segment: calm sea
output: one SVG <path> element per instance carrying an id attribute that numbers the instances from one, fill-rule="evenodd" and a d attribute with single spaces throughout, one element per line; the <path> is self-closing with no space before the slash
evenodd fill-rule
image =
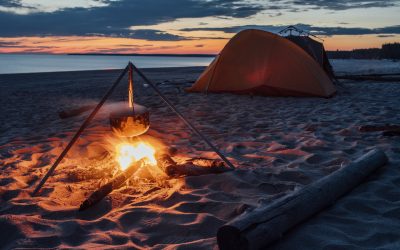
<path id="1" fill-rule="evenodd" d="M 94 56 L 88 55 L 54 55 L 20 54 L 0 54 L 0 74 L 13 73 L 53 72 L 62 71 L 94 70 L 109 69 L 117 69 L 124 68 L 130 60 L 138 67 L 143 68 L 175 67 L 196 66 L 206 66 L 212 61 L 213 57 L 183 57 L 147 56 L 102 56 L 98 55 Z"/>

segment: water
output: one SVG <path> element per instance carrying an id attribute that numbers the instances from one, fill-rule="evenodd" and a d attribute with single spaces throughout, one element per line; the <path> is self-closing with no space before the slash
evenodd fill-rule
<path id="1" fill-rule="evenodd" d="M 125 67 L 128 61 L 133 61 L 138 67 L 143 68 L 176 67 L 199 66 L 207 66 L 213 59 L 213 57 L 178 57 L 170 56 L 166 57 L 154 56 L 106 56 L 72 55 L 52 55 L 18 54 L 0 54 L 0 74 L 13 73 L 53 72 L 62 71 L 94 70 L 109 69 L 119 69 Z M 347 60 L 338 59 L 336 60 L 330 60 L 335 72 L 339 74 L 354 73 L 362 74 L 369 73 L 387 73 L 400 72 L 400 62 L 394 62 L 387 60 Z"/>
<path id="2" fill-rule="evenodd" d="M 68 71 L 91 70 L 114 69 L 124 68 L 130 60 L 138 67 L 143 68 L 176 67 L 201 66 L 207 66 L 213 59 L 213 57 L 178 57 L 170 56 L 166 57 L 154 56 L 101 56 L 79 55 L 48 55 L 26 54 L 0 54 L 0 74 L 13 73 L 23 73 L 46 72 Z"/>

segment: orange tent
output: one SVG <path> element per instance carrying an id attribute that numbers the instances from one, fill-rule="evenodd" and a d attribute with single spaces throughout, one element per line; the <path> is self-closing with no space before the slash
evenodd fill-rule
<path id="1" fill-rule="evenodd" d="M 292 42 L 280 36 L 264 31 L 251 29 L 242 31 L 235 35 L 226 45 L 220 53 L 206 69 L 194 84 L 188 91 L 193 92 L 228 92 L 232 93 L 277 96 L 307 96 L 330 97 L 336 92 L 334 85 L 319 64 L 306 52 L 301 48 Z"/>

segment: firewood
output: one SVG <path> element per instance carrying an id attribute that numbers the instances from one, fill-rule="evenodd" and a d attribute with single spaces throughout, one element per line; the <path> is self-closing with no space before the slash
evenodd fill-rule
<path id="1" fill-rule="evenodd" d="M 194 158 L 189 160 L 185 163 L 191 163 L 191 164 L 203 167 L 224 167 L 225 165 L 223 161 L 214 159 L 200 158 Z"/>
<path id="2" fill-rule="evenodd" d="M 369 152 L 348 165 L 306 187 L 301 189 L 266 206 L 261 206 L 253 210 L 244 213 L 232 221 L 219 228 L 217 235 L 217 241 L 220 249 L 262 249 L 278 239 L 286 232 L 295 226 L 333 203 L 342 196 L 358 185 L 369 175 L 377 169 L 387 163 L 388 159 L 384 152 L 376 149 Z"/>
<path id="3" fill-rule="evenodd" d="M 190 176 L 195 176 L 208 174 L 215 173 L 213 174 L 220 173 L 233 170 L 225 166 L 224 162 L 217 160 L 201 158 L 197 158 L 190 160 L 183 164 L 178 164 L 167 154 L 157 154 L 156 158 L 158 165 L 169 177 Z"/>
<path id="4" fill-rule="evenodd" d="M 136 171 L 143 163 L 143 161 L 137 161 L 130 166 L 123 172 L 106 184 L 102 186 L 89 196 L 80 206 L 79 211 L 82 211 L 87 209 L 93 206 L 99 202 L 110 193 L 115 189 L 117 189 L 121 187 Z"/>

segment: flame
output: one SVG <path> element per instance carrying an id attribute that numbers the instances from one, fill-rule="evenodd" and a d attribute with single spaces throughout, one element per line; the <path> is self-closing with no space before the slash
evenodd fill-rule
<path id="1" fill-rule="evenodd" d="M 123 171 L 130 166 L 133 162 L 144 159 L 146 164 L 154 165 L 158 164 L 155 158 L 155 148 L 149 144 L 144 142 L 138 142 L 133 144 L 131 143 L 122 143 L 117 145 L 117 151 L 116 149 L 117 154 L 116 159 L 120 166 Z"/>

